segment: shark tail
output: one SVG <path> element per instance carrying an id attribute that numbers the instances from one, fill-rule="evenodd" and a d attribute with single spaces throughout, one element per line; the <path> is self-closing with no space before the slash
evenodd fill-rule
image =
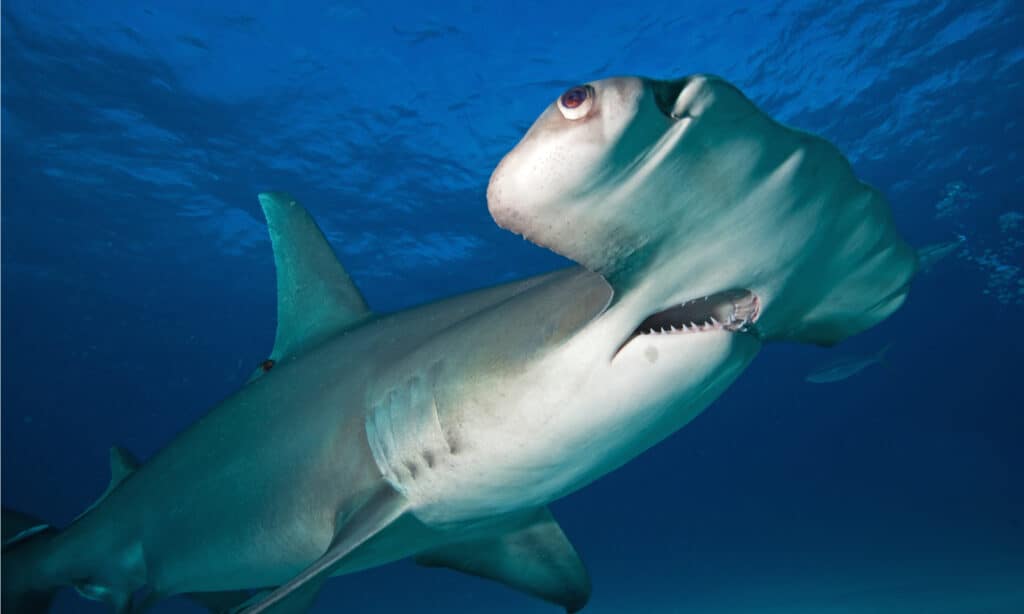
<path id="1" fill-rule="evenodd" d="M 5 507 L 2 511 L 2 594 L 0 598 L 3 614 L 33 614 L 48 611 L 49 605 L 57 591 L 63 587 L 72 586 L 85 598 L 108 602 L 116 612 L 128 612 L 132 610 L 132 595 L 130 590 L 101 582 L 104 565 L 102 549 L 95 544 L 74 539 L 74 528 L 79 520 L 104 501 L 109 494 L 138 467 L 138 460 L 124 449 L 115 446 L 110 449 L 111 482 L 99 499 L 79 515 L 63 532 L 34 517 Z"/>
<path id="2" fill-rule="evenodd" d="M 19 512 L 4 508 L 2 516 L 4 538 L 0 565 L 2 584 L 0 588 L 0 610 L 5 614 L 42 614 L 49 611 L 52 600 L 60 589 L 73 586 L 84 598 L 107 602 L 116 614 L 126 614 L 133 611 L 132 592 L 113 584 L 107 585 L 92 576 L 93 569 L 103 568 L 91 554 L 101 554 L 82 551 L 81 545 L 67 539 L 72 533 L 71 528 L 62 531 Z"/>
<path id="3" fill-rule="evenodd" d="M 49 578 L 44 571 L 44 563 L 50 544 L 59 531 L 49 525 L 21 512 L 4 508 L 2 512 L 2 563 L 0 569 L 2 580 L 0 590 L 0 608 L 6 614 L 33 614 L 47 612 L 51 602 L 62 583 L 54 578 Z"/>

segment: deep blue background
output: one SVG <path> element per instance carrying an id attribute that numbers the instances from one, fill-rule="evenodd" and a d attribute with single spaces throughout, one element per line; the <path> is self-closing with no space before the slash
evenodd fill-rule
<path id="1" fill-rule="evenodd" d="M 905 307 L 881 326 L 830 351 L 794 346 L 770 346 L 731 390 L 696 422 L 621 470 L 553 507 L 593 573 L 593 612 L 652 611 L 863 611 L 867 604 L 914 611 L 1024 611 L 1024 397 L 1021 384 L 1024 241 L 1021 102 L 1024 98 L 1024 17 L 1021 2 L 784 2 L 747 9 L 744 2 L 374 2 L 160 3 L 8 0 L 2 20 L 2 502 L 64 525 L 101 493 L 108 479 L 107 448 L 116 442 L 146 458 L 241 383 L 271 347 L 274 327 L 274 280 L 270 248 L 255 194 L 264 189 L 290 190 L 312 210 L 374 309 L 386 311 L 559 266 L 561 260 L 494 227 L 483 196 L 489 172 L 544 107 L 569 84 L 619 73 L 673 78 L 697 71 L 725 75 L 772 115 L 837 142 L 863 177 L 890 196 L 900 230 L 918 246 L 964 234 L 965 248 L 919 279 Z M 321 611 L 553 611 L 543 605 L 486 582 L 403 563 L 332 582 L 320 602 Z M 890 363 L 834 385 L 804 383 L 807 371 L 841 353 L 869 353 L 892 341 Z M 103 610 L 65 592 L 60 611 Z M 175 599 L 160 611 L 185 611 L 192 606 Z"/>

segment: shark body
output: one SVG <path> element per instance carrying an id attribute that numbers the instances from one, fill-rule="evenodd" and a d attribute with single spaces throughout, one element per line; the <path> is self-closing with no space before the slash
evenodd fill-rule
<path id="1" fill-rule="evenodd" d="M 632 459 L 694 418 L 735 380 L 769 339 L 788 339 L 829 344 L 871 326 L 900 306 L 916 266 L 916 254 L 896 234 L 884 199 L 854 178 L 846 160 L 824 141 L 774 123 L 725 81 L 698 75 L 675 81 L 612 79 L 571 88 L 552 105 L 494 171 L 487 196 L 496 222 L 580 263 L 577 267 L 490 288 L 387 316 L 372 314 L 306 210 L 285 194 L 261 194 L 274 247 L 279 289 L 277 337 L 270 358 L 249 382 L 138 469 L 115 454 L 113 485 L 101 500 L 64 531 L 23 532 L 4 544 L 4 607 L 16 612 L 59 586 L 73 585 L 85 596 L 109 601 L 118 611 L 132 611 L 167 595 L 267 588 L 251 602 L 250 612 L 307 610 L 326 578 L 406 557 L 496 580 L 576 612 L 589 600 L 590 582 L 584 565 L 546 506 Z"/>

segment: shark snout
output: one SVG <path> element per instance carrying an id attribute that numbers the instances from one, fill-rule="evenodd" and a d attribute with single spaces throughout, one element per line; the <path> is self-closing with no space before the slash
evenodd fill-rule
<path id="1" fill-rule="evenodd" d="M 625 134 L 627 147 L 641 147 L 650 140 L 649 135 L 636 136 L 636 118 L 644 105 L 644 115 L 659 118 L 653 130 L 664 130 L 664 121 L 658 112 L 645 107 L 648 96 L 645 80 L 635 77 L 619 77 L 575 85 L 559 93 L 534 123 L 518 144 L 504 156 L 491 175 L 487 191 L 488 210 L 498 225 L 594 270 L 599 268 L 604 254 L 591 254 L 609 243 L 608 230 L 612 225 L 600 221 L 619 218 L 624 212 L 601 211 L 614 206 L 602 198 L 619 183 L 615 178 L 630 162 L 624 158 L 635 157 L 635 152 L 619 153 Z"/>

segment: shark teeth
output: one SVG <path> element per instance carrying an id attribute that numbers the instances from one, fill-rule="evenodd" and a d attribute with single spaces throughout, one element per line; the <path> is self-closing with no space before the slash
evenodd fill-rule
<path id="1" fill-rule="evenodd" d="M 735 289 L 721 292 L 684 302 L 654 314 L 643 321 L 629 338 L 640 335 L 689 334 L 718 331 L 739 332 L 748 332 L 760 316 L 760 301 L 757 295 L 747 289 Z"/>
<path id="2" fill-rule="evenodd" d="M 756 333 L 754 326 L 760 316 L 761 306 L 759 297 L 752 291 L 745 289 L 731 289 L 673 305 L 646 318 L 619 347 L 616 351 L 616 355 L 632 340 L 637 337 L 656 335 L 687 335 L 721 331 L 737 333 Z"/>

